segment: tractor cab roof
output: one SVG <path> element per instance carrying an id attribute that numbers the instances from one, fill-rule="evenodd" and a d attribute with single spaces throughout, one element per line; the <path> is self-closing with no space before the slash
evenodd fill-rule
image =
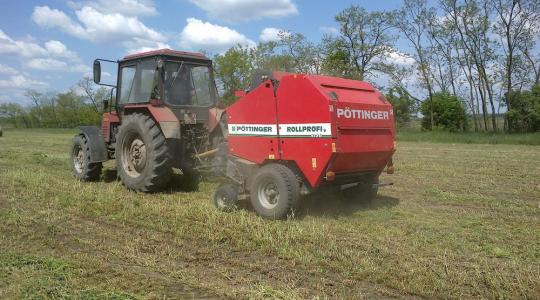
<path id="1" fill-rule="evenodd" d="M 143 52 L 131 54 L 124 57 L 121 61 L 127 61 L 156 56 L 163 56 L 168 57 L 173 59 L 175 58 L 185 60 L 212 61 L 202 53 L 192 52 L 173 50 L 166 48 L 165 49 L 161 49 Z"/>

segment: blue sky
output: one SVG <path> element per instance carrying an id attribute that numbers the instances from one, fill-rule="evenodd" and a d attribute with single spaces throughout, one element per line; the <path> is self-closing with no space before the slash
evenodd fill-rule
<path id="1" fill-rule="evenodd" d="M 0 103 L 12 101 L 27 104 L 23 92 L 29 88 L 44 91 L 63 91 L 71 87 L 84 76 L 89 74 L 92 61 L 95 57 L 118 59 L 130 52 L 163 47 L 186 50 L 204 49 L 212 53 L 218 53 L 238 43 L 248 45 L 275 38 L 277 30 L 283 29 L 304 34 L 311 40 L 317 41 L 326 33 L 337 29 L 334 17 L 338 12 L 352 4 L 360 5 L 369 10 L 390 10 L 400 6 L 402 1 L 338 1 L 268 0 L 177 0 L 163 1 L 141 0 L 107 0 L 85 1 L 50 0 L 46 1 L 4 1 L 0 16 Z"/>

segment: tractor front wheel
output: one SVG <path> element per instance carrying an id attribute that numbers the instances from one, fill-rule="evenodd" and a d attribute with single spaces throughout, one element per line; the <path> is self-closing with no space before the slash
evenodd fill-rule
<path id="1" fill-rule="evenodd" d="M 73 140 L 71 151 L 70 161 L 73 173 L 76 179 L 83 181 L 96 181 L 100 178 L 102 167 L 102 162 L 95 163 L 91 163 L 90 150 L 87 139 L 84 135 L 76 135 Z"/>
<path id="2" fill-rule="evenodd" d="M 250 191 L 251 202 L 254 209 L 260 216 L 270 219 L 283 219 L 292 213 L 297 203 L 299 196 L 299 181 L 293 172 L 286 166 L 278 164 L 271 164 L 261 167 L 256 173 L 251 186 Z"/>
<path id="3" fill-rule="evenodd" d="M 161 190 L 169 183 L 172 172 L 172 161 L 166 141 L 165 137 L 156 123 L 151 117 L 140 113 L 135 113 L 130 115 L 125 116 L 121 125 L 117 136 L 116 157 L 117 170 L 123 184 L 130 189 L 145 192 L 153 192 Z"/>

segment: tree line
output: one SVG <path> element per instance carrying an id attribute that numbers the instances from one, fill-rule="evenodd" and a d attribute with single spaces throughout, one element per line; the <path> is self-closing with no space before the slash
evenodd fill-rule
<path id="1" fill-rule="evenodd" d="M 408 126 L 412 116 L 422 116 L 422 127 L 428 130 L 439 128 L 454 130 L 525 132 L 540 130 L 540 45 L 536 44 L 540 30 L 540 0 L 440 0 L 432 5 L 425 0 L 405 0 L 401 8 L 391 11 L 369 11 L 354 4 L 337 14 L 334 19 L 339 27 L 335 33 L 325 35 L 320 41 L 312 42 L 304 34 L 281 30 L 276 41 L 262 42 L 254 47 L 237 45 L 213 57 L 216 80 L 224 103 L 229 104 L 236 100 L 235 91 L 250 88 L 254 74 L 261 74 L 261 70 L 275 70 L 298 73 L 320 74 L 369 81 L 376 85 L 393 105 L 398 126 Z M 27 95 L 33 104 L 25 108 L 12 103 L 0 106 L 0 116 L 25 126 L 40 127 L 68 127 L 84 123 L 98 123 L 101 99 L 108 97 L 106 90 L 95 87 L 89 79 L 83 79 L 74 90 L 54 95 L 28 91 Z"/>
<path id="2" fill-rule="evenodd" d="M 16 103 L 8 103 L 0 105 L 0 122 L 2 118 L 5 123 L 10 123 L 13 127 L 34 128 L 73 128 L 80 125 L 97 125 L 100 121 L 102 110 L 103 100 L 109 99 L 110 95 L 108 90 L 104 88 L 96 86 L 90 78 L 86 77 L 77 83 L 77 85 L 65 92 L 58 93 L 50 92 L 41 92 L 30 89 L 26 91 L 25 95 L 32 103 L 26 106 Z"/>
<path id="3" fill-rule="evenodd" d="M 453 130 L 464 130 L 471 127 L 476 131 L 534 131 L 540 129 L 540 100 L 537 87 L 540 83 L 540 59 L 539 46 L 534 43 L 540 32 L 540 0 L 441 0 L 431 7 L 425 0 L 406 0 L 401 8 L 393 11 L 369 11 L 359 6 L 353 5 L 334 16 L 339 28 L 337 34 L 327 35 L 318 43 L 311 42 L 303 34 L 286 31 L 280 32 L 278 41 L 263 43 L 251 48 L 238 45 L 215 57 L 216 73 L 224 91 L 223 99 L 229 103 L 235 101 L 234 90 L 248 88 L 252 73 L 258 69 L 329 75 L 380 83 L 379 78 L 385 78 L 385 86 L 378 86 L 394 104 L 398 125 L 406 125 L 410 120 L 411 113 L 421 112 L 423 119 L 422 126 L 427 129 L 441 127 Z M 403 64 L 400 59 L 412 63 Z"/>

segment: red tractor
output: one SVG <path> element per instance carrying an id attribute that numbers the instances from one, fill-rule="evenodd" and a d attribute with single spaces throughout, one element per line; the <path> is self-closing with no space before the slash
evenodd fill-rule
<path id="1" fill-rule="evenodd" d="M 217 91 L 213 76 L 211 60 L 200 54 L 164 49 L 127 56 L 118 62 L 118 82 L 116 86 L 116 103 L 103 103 L 109 112 L 104 112 L 101 129 L 93 126 L 81 126 L 81 133 L 74 138 L 71 161 L 75 177 L 83 181 L 99 180 L 103 161 L 116 158 L 117 171 L 122 183 L 129 189 L 146 192 L 159 191 L 168 185 L 174 168 L 180 169 L 187 178 L 196 179 L 200 170 L 212 170 L 227 178 L 227 182 L 220 185 L 214 195 L 214 203 L 219 209 L 228 210 L 235 207 L 240 199 L 250 199 L 254 210 L 263 217 L 274 219 L 285 218 L 297 205 L 300 197 L 327 187 L 341 189 L 353 196 L 370 199 L 374 197 L 380 184 L 378 178 L 383 170 L 393 173 L 392 156 L 395 150 L 395 133 L 392 107 L 381 94 L 368 83 L 325 76 L 293 74 L 276 72 L 256 77 L 251 90 L 237 92 L 239 100 L 225 110 L 217 108 Z M 102 58 L 94 61 L 94 81 L 100 84 Z"/>

